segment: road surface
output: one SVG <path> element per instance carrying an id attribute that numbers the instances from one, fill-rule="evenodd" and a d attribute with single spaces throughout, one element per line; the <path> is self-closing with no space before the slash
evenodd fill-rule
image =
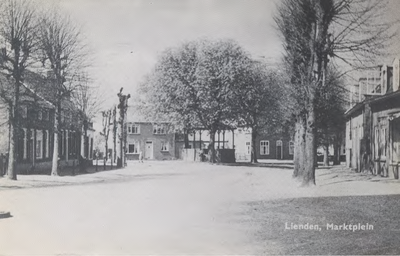
<path id="1" fill-rule="evenodd" d="M 160 162 L 130 163 L 126 169 L 72 177 L 56 177 L 54 182 L 64 186 L 56 186 L 0 190 L 0 211 L 11 211 L 12 218 L 0 219 L 0 254 L 107 254 L 111 255 L 122 254 L 166 254 L 170 255 L 205 254 L 223 255 L 230 254 L 253 254 L 278 253 L 282 252 L 282 245 L 277 244 L 272 240 L 261 241 L 255 237 L 260 227 L 260 215 L 254 218 L 252 202 L 271 200 L 282 200 L 288 198 L 324 196 L 345 194 L 362 195 L 370 193 L 364 189 L 371 187 L 371 182 L 354 180 L 352 184 L 359 184 L 356 189 L 343 182 L 333 182 L 335 177 L 327 171 L 320 178 L 322 185 L 312 189 L 297 188 L 295 183 L 290 179 L 292 170 L 254 167 L 209 165 L 205 163 L 196 164 L 177 162 Z M 393 188 L 399 183 L 389 184 L 376 182 L 375 194 L 396 194 Z M 21 176 L 20 180 L 14 182 L 40 184 L 40 182 L 29 176 Z M 63 185 L 63 179 L 73 182 L 69 185 Z"/>

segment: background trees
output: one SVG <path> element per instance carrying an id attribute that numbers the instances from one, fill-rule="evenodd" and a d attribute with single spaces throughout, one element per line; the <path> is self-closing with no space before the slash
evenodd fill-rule
<path id="1" fill-rule="evenodd" d="M 216 41 L 200 40 L 186 43 L 178 47 L 166 50 L 161 56 L 154 70 L 140 87 L 140 91 L 144 96 L 138 100 L 138 106 L 142 113 L 155 119 L 169 120 L 189 131 L 194 128 L 204 128 L 208 130 L 210 135 L 210 161 L 215 162 L 214 135 L 219 130 L 233 129 L 239 126 L 247 127 L 252 129 L 252 161 L 257 163 L 256 154 L 256 136 L 261 132 L 278 130 L 285 117 L 281 104 L 285 99 L 285 86 L 283 77 L 275 70 L 270 69 L 260 61 L 254 61 L 249 54 L 234 41 L 226 40 Z"/>
<path id="2" fill-rule="evenodd" d="M 283 77 L 278 74 L 277 70 L 270 69 L 260 61 L 254 61 L 246 68 L 248 72 L 242 75 L 245 80 L 245 82 L 233 92 L 235 96 L 235 104 L 232 105 L 232 109 L 237 115 L 238 125 L 251 128 L 251 143 L 252 147 L 251 152 L 251 162 L 256 163 L 257 161 L 257 148 L 256 137 L 262 132 L 270 133 L 274 131 L 280 130 L 285 115 L 281 104 L 285 98 L 285 90 Z"/>
<path id="3" fill-rule="evenodd" d="M 329 165 L 329 148 L 332 144 L 334 151 L 331 153 L 334 153 L 333 164 L 340 164 L 340 147 L 344 138 L 345 128 L 345 119 L 344 115 L 348 101 L 348 91 L 345 86 L 344 80 L 340 78 L 338 72 L 334 70 L 327 70 L 327 77 L 324 85 L 318 88 L 316 106 L 316 124 L 317 146 L 324 148 L 324 157 L 323 161 L 325 166 Z"/>
<path id="4" fill-rule="evenodd" d="M 334 65 L 340 61 L 353 67 L 364 65 L 370 60 L 381 54 L 390 42 L 394 35 L 391 31 L 392 23 L 385 21 L 384 16 L 385 1 L 331 0 L 283 0 L 280 5 L 275 20 L 282 37 L 285 52 L 284 59 L 293 89 L 293 100 L 297 105 L 295 113 L 296 119 L 295 167 L 294 176 L 299 178 L 304 185 L 315 184 L 316 130 L 316 103 L 319 97 L 317 89 L 325 84 L 328 65 Z"/>

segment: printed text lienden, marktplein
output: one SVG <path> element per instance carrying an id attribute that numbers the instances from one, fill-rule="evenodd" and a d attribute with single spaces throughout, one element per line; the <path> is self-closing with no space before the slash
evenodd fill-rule
<path id="1" fill-rule="evenodd" d="M 374 230 L 374 226 L 368 223 L 364 224 L 358 223 L 355 224 L 351 223 L 349 224 L 345 223 L 341 224 L 327 223 L 325 227 L 327 229 L 325 230 L 340 231 L 338 230 L 346 231 L 350 231 L 354 232 L 357 231 Z M 313 230 L 320 231 L 323 229 L 317 224 L 313 224 L 307 223 L 301 224 L 297 224 L 285 222 L 285 230 Z"/>

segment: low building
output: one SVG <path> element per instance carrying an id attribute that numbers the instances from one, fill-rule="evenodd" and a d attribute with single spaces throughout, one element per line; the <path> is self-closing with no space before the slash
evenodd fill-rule
<path id="1" fill-rule="evenodd" d="M 262 134 L 256 137 L 257 145 L 259 145 L 259 149 L 257 152 L 257 159 L 266 159 L 287 160 L 293 160 L 294 150 L 294 142 L 289 135 L 282 134 L 280 135 L 275 135 L 271 136 L 271 135 Z"/>
<path id="2" fill-rule="evenodd" d="M 380 77 L 372 80 L 374 83 L 360 83 L 358 88 L 365 88 L 359 90 L 359 101 L 352 105 L 350 109 L 345 113 L 346 117 L 346 158 L 347 166 L 359 171 L 368 171 L 385 176 L 394 177 L 398 178 L 398 169 L 400 162 L 400 102 L 399 79 L 400 75 L 399 68 L 399 60 L 397 57 L 393 62 L 393 66 L 384 65 L 378 67 L 376 77 Z"/>

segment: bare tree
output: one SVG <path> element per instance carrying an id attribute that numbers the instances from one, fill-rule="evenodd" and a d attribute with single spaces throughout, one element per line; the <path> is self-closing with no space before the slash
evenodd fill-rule
<path id="1" fill-rule="evenodd" d="M 90 124 L 99 112 L 101 105 L 104 101 L 99 92 L 98 88 L 90 85 L 90 80 L 87 75 L 82 75 L 79 80 L 77 89 L 72 92 L 72 99 L 78 111 L 79 115 L 80 123 L 82 124 L 84 137 L 84 144 L 85 144 L 84 148 L 88 148 L 88 142 L 86 139 L 88 135 L 88 130 Z"/>
<path id="2" fill-rule="evenodd" d="M 324 86 L 327 66 L 332 65 L 340 61 L 353 67 L 364 65 L 377 56 L 381 56 L 395 34 L 391 31 L 393 23 L 384 20 L 386 1 L 368 0 L 369 1 L 353 0 L 283 0 L 280 5 L 275 19 L 279 30 L 282 36 L 285 53 L 285 60 L 293 89 L 293 99 L 297 105 L 295 114 L 296 118 L 295 169 L 293 175 L 301 180 L 303 185 L 315 184 L 316 142 L 316 102 L 318 98 L 318 87 Z"/>
<path id="3" fill-rule="evenodd" d="M 19 129 L 20 90 L 24 79 L 24 74 L 27 67 L 32 64 L 31 57 L 37 46 L 36 34 L 37 28 L 37 13 L 32 3 L 28 0 L 7 0 L 0 4 L 0 37 L 4 44 L 1 48 L 0 57 L 0 68 L 7 73 L 12 80 L 12 92 L 8 100 L 9 118 L 9 150 L 8 173 L 9 179 L 17 180 L 17 174 L 15 169 L 16 165 L 17 153 L 16 146 Z"/>
<path id="4" fill-rule="evenodd" d="M 63 101 L 70 100 L 72 93 L 79 89 L 81 85 L 79 80 L 82 74 L 82 70 L 85 66 L 86 56 L 87 52 L 81 38 L 80 30 L 72 23 L 70 19 L 63 15 L 59 11 L 51 9 L 41 19 L 40 34 L 40 49 L 42 53 L 42 61 L 43 65 L 48 71 L 50 81 L 54 90 L 51 96 L 49 97 L 55 106 L 54 127 L 54 136 L 52 168 L 51 175 L 58 175 L 57 164 L 58 166 L 58 145 L 62 105 Z"/>

